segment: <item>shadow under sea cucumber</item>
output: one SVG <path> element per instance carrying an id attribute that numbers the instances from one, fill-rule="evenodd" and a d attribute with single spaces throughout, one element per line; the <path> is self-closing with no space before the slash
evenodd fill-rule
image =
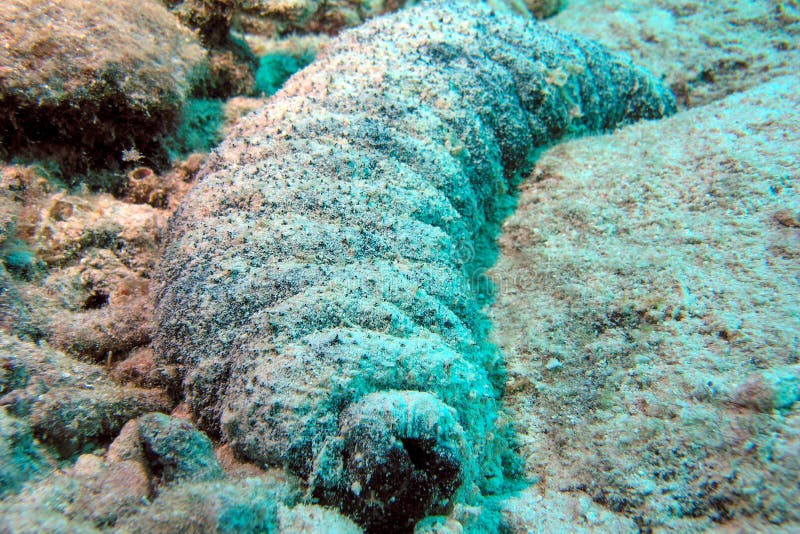
<path id="1" fill-rule="evenodd" d="M 450 2 L 421 6 L 372 21 L 337 38 L 313 64 L 295 76 L 264 107 L 244 119 L 216 151 L 201 180 L 173 218 L 158 289 L 156 351 L 162 362 L 179 365 L 185 397 L 203 429 L 228 441 L 239 456 L 262 464 L 283 465 L 307 480 L 312 495 L 321 502 L 337 506 L 370 531 L 409 531 L 422 516 L 447 512 L 454 502 L 472 502 L 501 488 L 507 444 L 497 409 L 503 381 L 501 355 L 486 339 L 489 326 L 470 278 L 473 265 L 462 252 L 473 248 L 486 226 L 495 222 L 504 202 L 530 167 L 535 151 L 565 136 L 610 129 L 633 120 L 661 117 L 674 111 L 674 98 L 654 77 L 591 42 L 513 17 L 499 16 L 480 4 Z"/>

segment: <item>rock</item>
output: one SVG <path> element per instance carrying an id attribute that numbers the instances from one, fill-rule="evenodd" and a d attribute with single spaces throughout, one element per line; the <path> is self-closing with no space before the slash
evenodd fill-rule
<path id="1" fill-rule="evenodd" d="M 158 257 L 161 238 L 170 212 L 189 188 L 198 164 L 196 155 L 161 177 L 139 167 L 127 192 L 127 203 L 104 193 L 90 193 L 84 189 L 70 192 L 59 189 L 54 181 L 41 168 L 10 166 L 0 168 L 0 213 L 7 213 L 5 240 L 0 246 L 4 269 L 0 269 L 0 306 L 6 311 L 0 317 L 0 324 L 6 331 L 28 339 L 47 339 L 53 346 L 84 359 L 112 364 L 124 359 L 128 353 L 149 343 L 152 328 L 149 278 Z"/>
<path id="2" fill-rule="evenodd" d="M 0 402 L 12 415 L 28 420 L 37 439 L 55 448 L 62 457 L 66 458 L 88 447 L 110 442 L 128 420 L 146 412 L 169 409 L 170 402 L 162 391 L 116 386 L 101 367 L 76 361 L 62 353 L 0 333 L 0 360 L 5 371 L 2 375 Z"/>
<path id="3" fill-rule="evenodd" d="M 536 148 L 568 135 L 611 128 L 637 119 L 659 117 L 673 111 L 673 98 L 651 76 L 592 43 L 474 5 L 442 3 L 374 20 L 332 41 L 321 58 L 293 78 L 266 106 L 242 119 L 203 171 L 204 176 L 172 221 L 170 240 L 159 276 L 156 357 L 162 363 L 179 365 L 187 400 L 202 429 L 229 442 L 237 455 L 259 464 L 287 466 L 301 477 L 314 479 L 321 451 L 348 438 L 340 417 L 367 396 L 388 404 L 398 390 L 425 392 L 443 404 L 426 428 L 443 430 L 453 440 L 451 408 L 468 444 L 440 443 L 443 448 L 463 451 L 462 486 L 451 495 L 431 489 L 443 502 L 432 507 L 438 510 L 457 500 L 474 500 L 503 488 L 504 470 L 513 472 L 505 425 L 495 410 L 504 378 L 498 353 L 487 341 L 482 294 L 470 283 L 492 256 L 493 225 L 509 205 L 511 192 Z M 325 492 L 325 504 L 347 507 L 352 517 L 375 519 L 367 493 Z M 385 441 L 359 443 L 360 450 L 375 452 L 385 448 Z M 407 521 L 414 523 L 429 512 L 421 505 Z M 411 403 L 407 420 L 415 420 L 415 409 L 429 403 Z M 351 452 L 346 445 L 339 462 Z M 325 458 L 327 469 L 337 458 Z M 397 476 L 388 485 L 402 485 Z"/>
<path id="4" fill-rule="evenodd" d="M 565 1 L 563 0 L 525 0 L 525 4 L 529 11 L 538 19 L 542 19 L 550 17 L 556 14 L 564 7 Z"/>
<path id="5" fill-rule="evenodd" d="M 464 530 L 463 526 L 456 520 L 445 516 L 430 516 L 417 523 L 414 529 L 414 534 L 462 534 Z"/>
<path id="6" fill-rule="evenodd" d="M 151 505 L 140 509 L 139 513 L 128 518 L 118 528 L 118 532 L 149 532 L 162 534 L 187 532 L 244 533 L 278 532 L 277 506 L 286 496 L 286 489 L 267 478 L 250 478 L 239 481 L 213 481 L 176 484 L 165 489 Z"/>
<path id="7" fill-rule="evenodd" d="M 577 534 L 592 534 L 598 532 L 613 532 L 617 533 L 636 532 L 638 528 L 633 519 L 611 511 L 599 504 L 595 503 L 585 495 L 577 495 L 571 492 L 561 492 L 555 491 L 543 492 L 536 487 L 532 486 L 503 501 L 500 512 L 502 514 L 504 531 L 514 534 L 525 534 L 533 532 L 571 532 Z"/>
<path id="8" fill-rule="evenodd" d="M 179 481 L 201 481 L 222 478 L 223 472 L 214 454 L 213 446 L 207 436 L 197 431 L 191 423 L 159 413 L 150 413 L 138 419 L 139 434 L 145 456 L 152 471 L 164 483 Z"/>
<path id="9" fill-rule="evenodd" d="M 692 0 L 570 0 L 565 10 L 547 22 L 560 29 L 578 33 L 594 39 L 614 50 L 623 51 L 635 61 L 669 84 L 681 107 L 695 107 L 762 83 L 781 75 L 794 74 L 800 59 L 800 9 L 796 2 L 776 3 L 770 0 L 728 0 L 717 2 L 699 2 Z"/>
<path id="10" fill-rule="evenodd" d="M 655 531 L 702 531 L 721 527 L 746 531 L 797 530 L 800 520 L 797 507 L 800 464 L 793 456 L 800 448 L 797 349 L 800 301 L 798 229 L 776 223 L 775 211 L 800 207 L 795 161 L 800 145 L 800 78 L 792 75 L 662 121 L 629 126 L 611 135 L 567 142 L 545 152 L 521 192 L 517 212 L 504 223 L 500 258 L 490 274 L 499 291 L 492 309 L 495 337 L 506 356 L 510 384 L 504 401 L 512 412 L 529 477 L 541 477 L 540 493 L 568 492 L 587 496 L 601 505 Z M 557 373 L 546 371 L 551 357 L 564 363 Z"/>
<path id="11" fill-rule="evenodd" d="M 79 457 L 75 465 L 54 472 L 46 478 L 28 486 L 19 494 L 0 503 L 0 512 L 3 518 L 2 527 L 5 532 L 95 532 L 113 528 L 119 520 L 138 511 L 151 495 L 148 476 L 141 464 L 130 461 L 108 463 L 98 456 L 86 454 Z"/>
<path id="12" fill-rule="evenodd" d="M 166 156 L 161 149 L 159 137 L 170 132 L 180 117 L 182 107 L 192 88 L 207 70 L 205 53 L 191 34 L 157 0 L 70 0 L 57 3 L 21 0 L 9 0 L 0 14 L 0 40 L 6 45 L 0 49 L 0 144 L 5 154 L 57 160 L 67 176 L 74 171 L 83 172 L 91 168 L 119 167 L 123 150 L 134 148 L 145 155 L 147 162 L 165 164 Z"/>
<path id="13" fill-rule="evenodd" d="M 790 410 L 796 402 L 800 401 L 800 365 L 792 365 L 788 366 L 780 366 L 754 372 L 746 378 L 744 383 L 735 390 L 732 400 L 733 404 L 764 412 L 769 412 L 776 409 L 785 412 Z"/>
<path id="14" fill-rule="evenodd" d="M 278 533 L 283 534 L 298 534 L 302 533 L 313 534 L 359 534 L 363 532 L 354 522 L 338 513 L 335 509 L 314 505 L 298 505 L 292 508 L 281 505 L 278 509 Z"/>

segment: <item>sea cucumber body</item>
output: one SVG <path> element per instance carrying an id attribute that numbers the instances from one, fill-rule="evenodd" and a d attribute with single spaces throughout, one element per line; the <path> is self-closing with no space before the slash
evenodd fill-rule
<path id="1" fill-rule="evenodd" d="M 495 222 L 536 150 L 564 136 L 608 129 L 636 119 L 661 117 L 674 109 L 673 97 L 649 75 L 592 43 L 533 23 L 497 15 L 481 5 L 450 3 L 406 10 L 345 33 L 260 110 L 245 118 L 218 149 L 199 183 L 174 218 L 160 276 L 157 351 L 162 361 L 179 365 L 186 398 L 202 427 L 230 442 L 237 454 L 252 461 L 286 466 L 307 479 L 315 496 L 340 507 L 369 529 L 406 528 L 425 514 L 445 512 L 455 493 L 464 498 L 497 490 L 502 480 L 505 442 L 497 409 L 503 378 L 499 352 L 486 341 L 488 326 L 473 270 L 483 260 L 487 226 Z M 406 496 L 408 480 L 433 488 L 422 497 Z"/>

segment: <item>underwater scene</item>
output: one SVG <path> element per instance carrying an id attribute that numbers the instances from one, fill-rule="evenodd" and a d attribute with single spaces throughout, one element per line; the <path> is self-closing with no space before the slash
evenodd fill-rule
<path id="1" fill-rule="evenodd" d="M 0 533 L 309 533 L 314 534 L 799 533 L 800 515 L 800 2 L 751 0 L 0 0 Z"/>

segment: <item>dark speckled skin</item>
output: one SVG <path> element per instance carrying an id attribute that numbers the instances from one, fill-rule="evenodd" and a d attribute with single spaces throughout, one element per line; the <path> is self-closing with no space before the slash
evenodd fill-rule
<path id="1" fill-rule="evenodd" d="M 476 264 L 486 263 L 482 243 L 538 149 L 563 137 L 612 128 L 637 119 L 660 117 L 675 110 L 673 96 L 648 74 L 590 42 L 533 23 L 494 14 L 482 5 L 450 3 L 408 10 L 373 21 L 336 39 L 316 62 L 297 75 L 263 108 L 244 119 L 217 151 L 202 179 L 173 219 L 158 291 L 157 357 L 182 369 L 184 393 L 201 426 L 229 441 L 240 456 L 264 464 L 283 464 L 309 480 L 315 495 L 344 509 L 369 530 L 409 530 L 422 515 L 445 510 L 452 499 L 469 502 L 501 488 L 507 443 L 497 406 L 503 382 L 499 353 L 486 341 L 488 325 L 474 281 Z M 416 468 L 426 484 L 437 485 L 422 502 L 387 498 L 395 487 L 399 496 Z M 395 460 L 378 466 L 379 449 Z M 387 525 L 387 518 L 407 517 L 406 523 Z M 437 468 L 454 476 L 428 477 Z"/>

